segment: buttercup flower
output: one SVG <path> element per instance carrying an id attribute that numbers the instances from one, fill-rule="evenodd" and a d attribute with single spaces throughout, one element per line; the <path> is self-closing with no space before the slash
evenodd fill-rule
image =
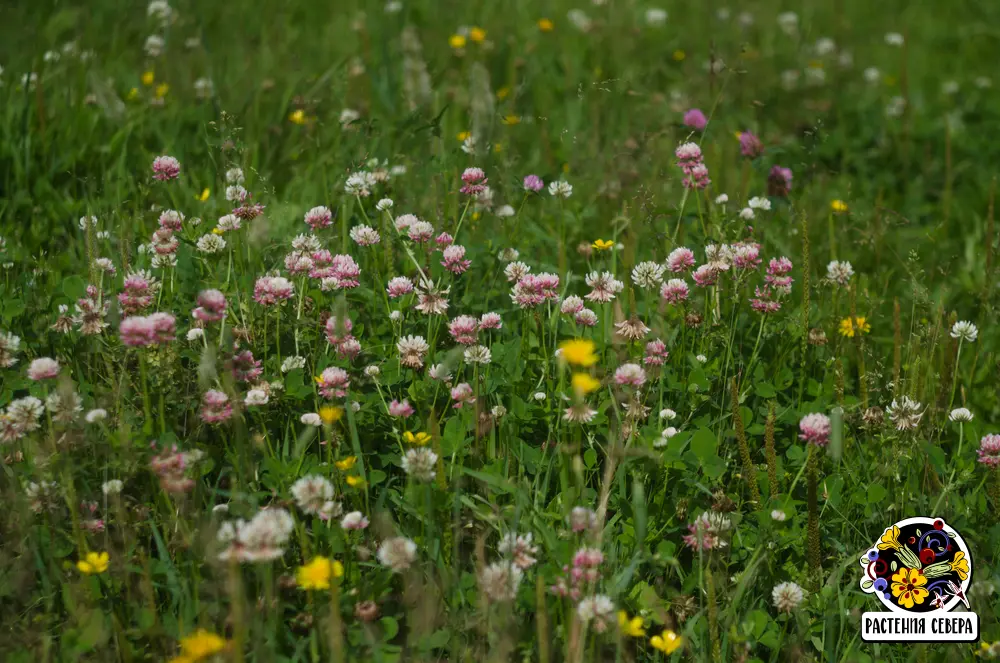
<path id="1" fill-rule="evenodd" d="M 77 562 L 76 567 L 82 573 L 87 575 L 104 573 L 108 569 L 109 563 L 109 556 L 107 552 L 88 552 L 85 557 Z"/>
<path id="2" fill-rule="evenodd" d="M 308 590 L 326 590 L 330 588 L 331 579 L 343 577 L 343 567 L 340 562 L 321 556 L 316 556 L 308 563 L 298 568 L 296 572 L 296 582 L 301 589 Z"/>

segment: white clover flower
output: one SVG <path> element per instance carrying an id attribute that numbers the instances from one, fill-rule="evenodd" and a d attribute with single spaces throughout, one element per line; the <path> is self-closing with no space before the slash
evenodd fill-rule
<path id="1" fill-rule="evenodd" d="M 384 198 L 379 200 L 376 204 L 376 209 L 379 211 L 384 211 L 388 210 L 392 208 L 394 204 L 393 200 L 389 198 Z"/>
<path id="2" fill-rule="evenodd" d="M 646 261 L 640 263 L 634 267 L 631 273 L 632 280 L 637 286 L 648 289 L 656 288 L 662 282 L 665 266 L 659 263 L 652 261 Z"/>
<path id="3" fill-rule="evenodd" d="M 772 599 L 774 604 L 777 609 L 783 612 L 789 613 L 794 610 L 801 604 L 804 599 L 804 591 L 800 586 L 793 582 L 784 582 L 774 587 L 772 593 Z"/>
<path id="4" fill-rule="evenodd" d="M 668 408 L 660 409 L 659 416 L 662 419 L 666 419 L 667 421 L 671 421 L 677 417 L 677 413 L 673 410 Z"/>
<path id="5" fill-rule="evenodd" d="M 544 392 L 535 392 L 533 395 L 534 400 L 539 401 L 544 401 L 547 397 L 546 393 Z"/>
<path id="6" fill-rule="evenodd" d="M 85 216 L 79 218 L 79 225 L 80 229 L 86 231 L 88 227 L 96 228 L 98 224 L 98 218 L 95 216 L 91 216 L 89 217 Z"/>
<path id="7" fill-rule="evenodd" d="M 902 46 L 904 43 L 904 38 L 901 34 L 894 32 L 886 33 L 884 38 L 887 45 L 898 47 Z"/>
<path id="8" fill-rule="evenodd" d="M 413 541 L 404 537 L 393 537 L 382 542 L 376 555 L 380 563 L 395 572 L 400 572 L 409 568 L 416 559 L 417 546 Z"/>
<path id="9" fill-rule="evenodd" d="M 739 214 L 740 218 L 744 220 L 751 220 L 755 218 L 755 214 L 753 208 L 747 207 L 741 210 Z"/>
<path id="10" fill-rule="evenodd" d="M 308 413 L 304 413 L 300 418 L 300 422 L 305 425 L 311 426 L 318 427 L 322 425 L 322 420 L 319 414 L 314 412 L 310 412 Z"/>
<path id="11" fill-rule="evenodd" d="M 95 423 L 106 419 L 107 415 L 107 411 L 101 408 L 96 408 L 87 412 L 84 418 L 87 423 Z"/>
<path id="12" fill-rule="evenodd" d="M 726 204 L 729 200 L 728 194 L 722 193 L 715 198 L 715 203 L 721 205 Z"/>
<path id="13" fill-rule="evenodd" d="M 573 190 L 572 185 L 567 182 L 562 180 L 561 180 L 551 182 L 548 188 L 550 195 L 566 199 L 572 196 Z"/>
<path id="14" fill-rule="evenodd" d="M 104 495 L 117 495 L 122 491 L 124 484 L 121 480 L 115 479 L 102 483 L 102 491 Z"/>
<path id="15" fill-rule="evenodd" d="M 951 411 L 948 418 L 953 422 L 958 422 L 960 423 L 972 421 L 974 417 L 971 411 L 966 408 L 956 408 Z"/>
<path id="16" fill-rule="evenodd" d="M 147 37 L 144 44 L 144 50 L 148 56 L 154 58 L 159 57 L 162 53 L 165 45 L 165 41 L 163 37 L 154 34 Z"/>
<path id="17" fill-rule="evenodd" d="M 771 203 L 769 199 L 765 197 L 754 197 L 749 200 L 748 205 L 751 209 L 758 210 L 771 211 Z"/>
<path id="18" fill-rule="evenodd" d="M 247 196 L 248 192 L 241 184 L 234 184 L 227 187 L 225 191 L 225 197 L 227 201 L 234 202 L 242 202 Z"/>
<path id="19" fill-rule="evenodd" d="M 851 263 L 846 261 L 831 261 L 827 266 L 827 279 L 831 282 L 841 286 L 846 286 L 850 280 L 854 273 Z"/>
<path id="20" fill-rule="evenodd" d="M 870 84 L 875 84 L 879 82 L 881 74 L 879 70 L 875 67 L 868 67 L 863 71 L 863 76 L 866 82 Z"/>
<path id="21" fill-rule="evenodd" d="M 703 354 L 700 354 L 696 356 L 696 360 L 701 363 L 703 364 L 707 362 L 708 361 L 707 357 Z"/>
<path id="22" fill-rule="evenodd" d="M 952 326 L 950 334 L 951 337 L 970 343 L 976 341 L 978 334 L 978 329 L 971 321 L 958 321 Z"/>
<path id="23" fill-rule="evenodd" d="M 491 363 L 491 352 L 489 348 L 481 345 L 474 345 L 466 349 L 464 353 L 464 358 L 466 362 L 486 365 Z"/>
<path id="24" fill-rule="evenodd" d="M 334 488 L 331 482 L 322 476 L 310 475 L 299 479 L 291 486 L 290 491 L 298 506 L 304 513 L 312 515 L 319 515 L 334 496 Z"/>
<path id="25" fill-rule="evenodd" d="M 225 249 L 226 243 L 224 239 L 220 236 L 212 233 L 208 233 L 199 238 L 196 244 L 197 250 L 202 253 L 209 254 L 213 254 L 218 253 Z"/>
<path id="26" fill-rule="evenodd" d="M 378 365 L 372 364 L 373 365 L 366 366 L 363 372 L 368 377 L 372 378 L 376 378 L 380 375 L 381 371 Z"/>
<path id="27" fill-rule="evenodd" d="M 228 184 L 242 184 L 245 180 L 244 171 L 238 167 L 234 167 L 227 170 L 225 174 L 225 179 Z"/>
<path id="28" fill-rule="evenodd" d="M 495 213 L 497 217 L 503 218 L 507 218 L 511 217 L 515 215 L 515 211 L 513 207 L 509 205 L 502 205 L 497 209 Z"/>
<path id="29" fill-rule="evenodd" d="M 281 365 L 281 373 L 287 373 L 293 370 L 301 369 L 305 366 L 306 360 L 304 357 L 298 356 L 289 356 L 284 359 Z"/>
<path id="30" fill-rule="evenodd" d="M 772 519 L 778 522 L 782 522 L 786 520 L 787 516 L 785 512 L 781 510 L 776 509 L 771 512 Z"/>
<path id="31" fill-rule="evenodd" d="M 186 337 L 187 341 L 192 341 L 200 339 L 204 337 L 204 330 L 201 328 L 192 328 L 187 332 Z"/>
<path id="32" fill-rule="evenodd" d="M 249 406 L 261 406 L 267 404 L 269 401 L 269 396 L 263 389 L 252 389 L 245 395 L 245 403 Z"/>
<path id="33" fill-rule="evenodd" d="M 435 478 L 436 474 L 435 470 L 438 457 L 432 450 L 426 447 L 418 447 L 407 450 L 402 459 L 402 467 L 405 473 L 418 481 L 427 482 L 431 481 Z"/>
<path id="34" fill-rule="evenodd" d="M 479 578 L 479 586 L 488 599 L 493 602 L 507 602 L 512 601 L 516 598 L 518 589 L 523 579 L 523 571 L 515 565 L 507 561 L 500 561 L 492 564 L 483 569 Z"/>
<path id="35" fill-rule="evenodd" d="M 654 7 L 646 10 L 645 15 L 645 21 L 648 26 L 662 26 L 667 21 L 668 15 L 667 11 L 661 8 Z"/>
<path id="36" fill-rule="evenodd" d="M 398 310 L 393 310 L 389 315 L 389 319 L 393 322 L 400 322 L 403 318 L 402 312 Z"/>

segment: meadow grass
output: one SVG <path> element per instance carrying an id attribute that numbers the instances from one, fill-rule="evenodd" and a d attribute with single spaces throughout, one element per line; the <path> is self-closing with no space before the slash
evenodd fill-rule
<path id="1" fill-rule="evenodd" d="M 1000 152 L 988 139 L 999 121 L 992 67 L 1000 9 L 989 4 L 869 2 L 705 4 L 615 2 L 253 2 L 236 4 L 13 3 L 0 9 L 0 487 L 0 656 L 5 661 L 539 661 L 924 661 L 1000 657 L 996 565 L 1000 545 L 997 417 L 995 163 Z M 981 644 L 865 644 L 859 615 L 880 606 L 860 588 L 860 560 L 889 525 L 912 516 L 941 517 L 966 540 L 975 569 L 968 600 L 981 619 Z"/>

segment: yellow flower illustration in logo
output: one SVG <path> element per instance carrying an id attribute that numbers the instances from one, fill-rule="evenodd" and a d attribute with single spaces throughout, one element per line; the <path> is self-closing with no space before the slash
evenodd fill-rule
<path id="1" fill-rule="evenodd" d="M 891 529 L 887 529 L 880 539 L 877 546 L 879 550 L 886 550 L 891 549 L 898 550 L 900 546 L 898 539 L 900 532 L 900 528 L 894 525 Z"/>
<path id="2" fill-rule="evenodd" d="M 892 593 L 899 605 L 907 609 L 912 609 L 915 604 L 921 605 L 930 592 L 923 586 L 928 582 L 923 573 L 918 569 L 904 567 L 892 576 Z"/>
<path id="3" fill-rule="evenodd" d="M 951 570 L 956 572 L 962 581 L 967 580 L 969 573 L 969 565 L 964 552 L 958 550 L 950 563 Z"/>

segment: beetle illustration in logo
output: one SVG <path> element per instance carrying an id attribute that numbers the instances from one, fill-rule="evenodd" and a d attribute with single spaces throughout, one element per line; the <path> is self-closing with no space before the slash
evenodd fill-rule
<path id="1" fill-rule="evenodd" d="M 978 620 L 975 613 L 962 611 L 951 615 L 945 615 L 959 607 L 970 610 L 967 594 L 972 575 L 972 558 L 962 537 L 941 519 L 916 517 L 903 520 L 886 528 L 881 536 L 859 561 L 864 572 L 859 585 L 865 593 L 874 594 L 895 617 L 886 613 L 864 613 L 863 639 L 873 641 L 972 641 L 978 638 Z M 899 612 L 914 619 L 899 619 Z"/>

